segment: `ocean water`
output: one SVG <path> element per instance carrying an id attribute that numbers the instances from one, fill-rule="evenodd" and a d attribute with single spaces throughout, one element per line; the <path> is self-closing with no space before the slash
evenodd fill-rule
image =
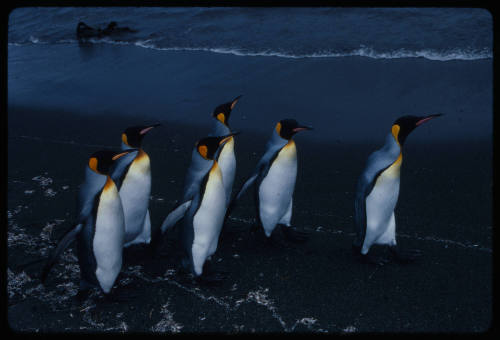
<path id="1" fill-rule="evenodd" d="M 134 34 L 118 38 L 97 40 L 95 42 L 126 44 L 161 50 L 198 50 L 246 56 L 276 56 L 292 58 L 316 57 L 363 56 L 374 58 L 423 57 L 432 60 L 471 60 L 491 58 L 493 41 L 492 18 L 488 11 L 481 9 L 451 8 L 246 8 L 219 7 L 211 8 L 191 8 L 174 7 L 170 8 L 23 8 L 14 10 L 9 17 L 9 44 L 64 44 L 75 43 L 75 30 L 77 21 L 83 21 L 92 26 L 103 28 L 112 20 L 137 30 Z"/>
<path id="2" fill-rule="evenodd" d="M 492 17 L 487 10 L 470 8 L 316 8 L 170 7 L 50 8 L 18 8 L 10 13 L 8 29 L 8 98 L 10 107 L 16 106 L 59 109 L 86 114 L 116 113 L 161 120 L 203 124 L 215 106 L 244 94 L 231 121 L 233 128 L 268 131 L 277 120 L 288 117 L 316 126 L 320 129 L 306 138 L 325 138 L 339 142 L 380 141 L 394 119 L 405 114 L 445 113 L 446 118 L 432 123 L 435 127 L 422 126 L 421 140 L 472 138 L 490 138 L 492 130 Z M 76 25 L 80 21 L 103 29 L 111 20 L 137 31 L 112 38 L 92 39 L 81 45 L 76 38 Z"/>

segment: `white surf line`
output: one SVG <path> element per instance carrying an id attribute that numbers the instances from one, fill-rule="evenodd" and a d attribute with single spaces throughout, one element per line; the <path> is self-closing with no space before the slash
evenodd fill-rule
<path id="1" fill-rule="evenodd" d="M 430 241 L 440 243 L 447 245 L 451 245 L 463 248 L 477 250 L 485 252 L 492 253 L 492 249 L 482 246 L 478 244 L 469 243 L 465 243 L 457 241 L 445 239 L 441 239 L 434 236 L 423 236 L 403 234 L 397 234 L 397 237 L 419 240 L 420 241 Z M 354 236 L 357 234 L 353 232 L 346 232 L 342 230 L 336 230 L 329 227 L 317 226 L 319 227 L 313 228 L 304 227 L 304 229 L 309 230 L 316 232 L 323 232 L 333 234 L 344 234 L 350 236 Z M 233 221 L 240 222 L 248 224 L 255 224 L 255 219 L 249 219 L 229 217 L 229 219 Z"/>

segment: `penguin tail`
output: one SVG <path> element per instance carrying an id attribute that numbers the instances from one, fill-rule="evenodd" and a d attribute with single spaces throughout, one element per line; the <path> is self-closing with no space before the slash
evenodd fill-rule
<path id="1" fill-rule="evenodd" d="M 40 276 L 40 281 L 41 279 L 42 285 L 45 281 L 51 269 L 56 262 L 59 257 L 66 249 L 76 238 L 77 234 L 82 230 L 83 225 L 80 223 L 66 233 L 59 242 L 54 251 L 50 255 L 46 263 L 42 269 Z"/>

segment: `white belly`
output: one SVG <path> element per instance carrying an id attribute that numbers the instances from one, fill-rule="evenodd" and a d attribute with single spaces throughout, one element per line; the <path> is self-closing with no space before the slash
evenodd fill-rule
<path id="1" fill-rule="evenodd" d="M 295 144 L 292 139 L 279 153 L 269 170 L 267 176 L 263 179 L 259 188 L 259 209 L 261 221 L 266 235 L 269 236 L 277 224 L 287 211 L 293 194 L 297 172 L 297 161 Z"/>
<path id="2" fill-rule="evenodd" d="M 123 247 L 125 230 L 124 225 L 124 218 L 122 206 L 117 189 L 113 181 L 109 179 L 100 197 L 95 226 L 95 233 L 93 241 L 93 250 L 97 265 L 96 272 L 96 276 L 103 291 L 107 293 L 110 291 L 121 269 L 122 263 L 122 251 Z"/>
<path id="3" fill-rule="evenodd" d="M 226 200 L 221 171 L 215 162 L 214 167 L 211 169 L 202 200 L 193 220 L 194 238 L 192 248 L 192 253 L 194 265 L 194 270 L 198 276 L 202 273 L 203 264 L 208 256 L 212 255 L 216 251 L 219 236 L 222 226 L 226 209 Z"/>
<path id="4" fill-rule="evenodd" d="M 149 203 L 151 188 L 151 178 L 149 157 L 142 151 L 130 166 L 129 170 L 123 182 L 119 192 L 122 202 L 125 219 L 125 243 L 131 242 L 142 233 L 145 219 Z"/>
<path id="5" fill-rule="evenodd" d="M 392 236 L 386 233 L 391 225 L 391 218 L 398 200 L 400 180 L 399 172 L 401 163 L 399 158 L 394 164 L 379 176 L 374 187 L 366 199 L 366 205 L 367 227 L 365 239 L 372 239 L 374 243 L 381 243 L 377 241 L 390 242 L 395 236 L 395 230 L 391 230 Z M 385 239 L 379 239 L 383 234 Z"/>
<path id="6" fill-rule="evenodd" d="M 226 198 L 226 205 L 228 204 L 231 197 L 232 188 L 234 180 L 235 174 L 236 162 L 234 152 L 234 140 L 232 136 L 224 145 L 220 153 L 218 160 L 218 164 L 222 173 L 223 181 L 225 190 Z"/>

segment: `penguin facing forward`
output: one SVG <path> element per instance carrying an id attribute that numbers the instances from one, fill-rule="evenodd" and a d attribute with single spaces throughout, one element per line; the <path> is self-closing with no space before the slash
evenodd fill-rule
<path id="1" fill-rule="evenodd" d="M 265 153 L 258 163 L 254 172 L 245 182 L 229 206 L 228 215 L 234 208 L 236 203 L 250 186 L 254 185 L 254 195 L 257 219 L 258 223 L 262 226 L 266 236 L 270 237 L 276 226 L 280 226 L 284 234 L 289 240 L 300 242 L 307 240 L 307 233 L 299 230 L 291 225 L 293 195 L 297 172 L 297 157 L 295 141 L 291 138 L 298 132 L 305 130 L 312 130 L 312 127 L 300 125 L 295 119 L 285 119 L 277 122 L 271 138 L 267 144 Z"/>
<path id="2" fill-rule="evenodd" d="M 217 159 L 217 161 L 222 172 L 226 196 L 226 205 L 228 205 L 231 197 L 233 183 L 234 181 L 236 166 L 236 162 L 234 150 L 234 138 L 231 137 L 222 147 Z M 240 95 L 231 101 L 220 105 L 215 108 L 212 115 L 214 120 L 214 128 L 211 136 L 221 136 L 230 134 L 231 132 L 229 125 L 229 120 L 231 112 L 242 95 Z"/>
<path id="3" fill-rule="evenodd" d="M 385 263 L 388 259 L 377 259 L 368 255 L 370 248 L 373 244 L 387 245 L 396 261 L 403 263 L 412 261 L 422 253 L 417 250 L 401 250 L 396 244 L 396 228 L 394 210 L 398 199 L 400 180 L 400 170 L 403 158 L 402 149 L 408 135 L 418 126 L 442 114 L 433 114 L 426 116 L 402 116 L 393 123 L 391 131 L 387 136 L 384 146 L 371 154 L 368 158 L 365 168 L 358 181 L 355 202 L 355 212 L 356 238 L 353 244 L 353 252 L 364 262 L 379 264 Z"/>
<path id="4" fill-rule="evenodd" d="M 125 232 L 123 209 L 116 185 L 109 175 L 111 167 L 116 163 L 120 161 L 127 163 L 131 162 L 137 152 L 133 150 L 118 152 L 105 150 L 96 152 L 91 155 L 86 168 L 85 180 L 79 191 L 79 212 L 77 220 L 77 225 L 65 234 L 49 257 L 40 277 L 43 284 L 50 270 L 64 250 L 76 239 L 77 243 L 77 253 L 80 270 L 80 289 L 79 294 L 86 292 L 93 287 L 100 287 L 107 297 L 121 269 L 122 263 L 122 255 Z"/>
<path id="5" fill-rule="evenodd" d="M 236 134 L 232 133 L 228 135 L 203 138 L 196 143 L 192 154 L 192 162 L 188 173 L 186 194 L 179 206 L 187 206 L 181 231 L 181 238 L 185 256 L 182 261 L 183 267 L 191 272 L 200 282 L 211 282 L 220 281 L 221 277 L 214 273 L 202 276 L 204 263 L 217 249 L 218 241 L 226 210 L 226 198 L 222 172 L 216 159 L 223 145 Z"/>
<path id="6" fill-rule="evenodd" d="M 151 190 L 151 180 L 150 159 L 148 155 L 141 147 L 144 136 L 152 129 L 162 124 L 155 124 L 147 126 L 138 126 L 128 127 L 122 134 L 122 142 L 121 146 L 122 150 L 138 149 L 138 152 L 134 160 L 126 166 L 116 166 L 111 175 L 119 190 L 119 194 L 122 202 L 125 218 L 125 242 L 124 247 L 142 243 L 149 244 L 151 239 L 151 226 L 149 208 L 148 210 Z"/>

